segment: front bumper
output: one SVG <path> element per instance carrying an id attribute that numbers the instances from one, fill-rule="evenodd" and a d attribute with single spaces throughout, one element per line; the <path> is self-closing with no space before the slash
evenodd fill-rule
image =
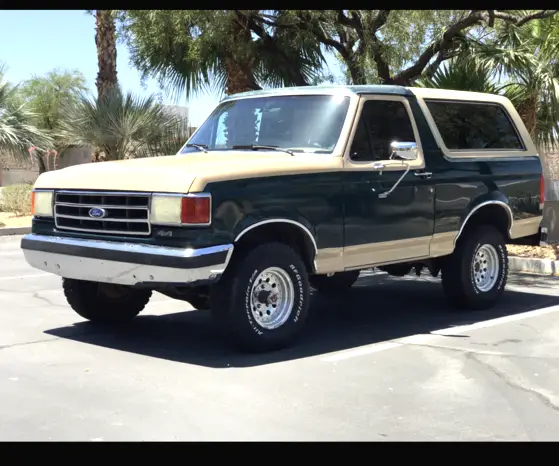
<path id="1" fill-rule="evenodd" d="M 227 266 L 233 250 L 233 244 L 228 244 L 198 249 L 187 249 L 98 240 L 90 240 L 33 234 L 28 234 L 22 239 L 21 246 L 27 261 L 34 268 L 68 278 L 125 285 L 148 286 L 198 284 L 217 281 Z"/>

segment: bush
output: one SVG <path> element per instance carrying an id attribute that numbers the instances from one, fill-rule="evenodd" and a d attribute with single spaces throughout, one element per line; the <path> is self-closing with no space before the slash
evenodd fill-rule
<path id="1" fill-rule="evenodd" d="M 31 194 L 33 186 L 34 185 L 26 183 L 26 184 L 13 185 L 2 188 L 0 203 L 0 207 L 2 211 L 14 213 L 17 216 L 31 215 Z"/>

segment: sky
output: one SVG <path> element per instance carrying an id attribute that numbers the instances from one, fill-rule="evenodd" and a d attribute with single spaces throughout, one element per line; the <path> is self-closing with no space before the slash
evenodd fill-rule
<path id="1" fill-rule="evenodd" d="M 7 67 L 6 78 L 13 83 L 24 81 L 34 75 L 43 75 L 54 69 L 67 70 L 78 69 L 85 77 L 89 88 L 94 90 L 97 73 L 97 57 L 95 43 L 95 18 L 82 10 L 5 10 L 0 12 L 0 59 Z M 124 91 L 131 91 L 142 95 L 161 92 L 156 81 L 152 79 L 148 80 L 145 88 L 141 85 L 140 73 L 129 64 L 129 54 L 124 44 L 117 44 L 117 70 L 119 82 Z M 177 101 L 163 95 L 165 104 L 184 105 L 189 107 L 191 126 L 199 126 L 219 102 L 218 96 L 205 92 L 196 94 L 188 101 L 184 97 Z M 339 77 L 340 69 L 333 56 L 329 54 L 327 61 L 329 68 Z"/>

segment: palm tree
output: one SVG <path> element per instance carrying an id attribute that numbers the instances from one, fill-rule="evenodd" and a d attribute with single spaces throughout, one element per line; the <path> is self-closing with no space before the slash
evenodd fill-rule
<path id="1" fill-rule="evenodd" d="M 262 18 L 257 13 L 261 10 L 123 10 L 120 14 L 125 39 L 131 52 L 132 61 L 145 77 L 157 77 L 162 85 L 178 93 L 190 94 L 205 89 L 231 94 L 259 89 L 263 86 L 307 85 L 320 71 L 324 60 L 319 44 L 308 40 L 289 29 L 276 28 L 272 30 L 261 22 Z M 281 16 L 283 12 L 279 11 L 275 14 Z"/>
<path id="2" fill-rule="evenodd" d="M 98 63 L 98 73 L 96 81 L 96 85 L 99 97 L 104 98 L 105 94 L 111 89 L 116 87 L 118 83 L 117 79 L 116 58 L 117 60 L 116 39 L 116 30 L 113 10 L 95 10 L 96 26 L 96 30 L 95 41 L 97 49 Z"/>
<path id="3" fill-rule="evenodd" d="M 512 101 L 536 144 L 543 151 L 559 147 L 559 62 L 557 58 L 559 50 L 559 18 L 550 18 L 526 23 L 520 27 L 502 24 L 490 35 L 476 39 L 469 37 L 469 45 L 464 55 L 449 62 L 437 71 L 432 78 L 424 78 L 418 81 L 419 86 L 497 93 L 505 95 Z"/>
<path id="4" fill-rule="evenodd" d="M 166 126 L 160 131 L 145 140 L 145 144 L 136 151 L 135 158 L 153 157 L 176 154 L 190 136 L 190 131 L 188 119 L 177 117 L 175 122 Z"/>
<path id="5" fill-rule="evenodd" d="M 52 147 L 52 139 L 48 134 L 33 124 L 33 122 L 36 116 L 18 94 L 18 87 L 10 85 L 5 79 L 5 66 L 0 63 L 0 154 L 23 158 L 29 157 L 30 154 L 35 152 L 29 150 L 35 148 L 40 155 Z"/>
<path id="6" fill-rule="evenodd" d="M 178 117 L 169 113 L 156 101 L 154 95 L 146 98 L 135 96 L 131 93 L 123 94 L 118 86 L 107 91 L 103 97 L 95 99 L 86 95 L 82 95 L 78 103 L 65 108 L 66 118 L 61 122 L 60 137 L 66 146 L 88 146 L 93 148 L 93 161 L 110 160 L 118 160 L 146 155 L 146 146 L 164 139 L 162 135 L 169 134 L 176 130 L 178 123 Z"/>

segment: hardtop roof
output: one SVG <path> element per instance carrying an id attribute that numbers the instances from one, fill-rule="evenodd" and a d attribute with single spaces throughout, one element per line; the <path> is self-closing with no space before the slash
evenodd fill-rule
<path id="1" fill-rule="evenodd" d="M 232 100 L 242 98 L 275 96 L 286 95 L 342 95 L 377 94 L 384 95 L 415 96 L 423 98 L 435 98 L 439 99 L 481 101 L 501 102 L 507 98 L 495 94 L 439 89 L 400 86 L 394 85 L 319 85 L 317 86 L 308 86 L 276 88 L 259 90 L 240 93 L 225 97 L 222 101 Z"/>

